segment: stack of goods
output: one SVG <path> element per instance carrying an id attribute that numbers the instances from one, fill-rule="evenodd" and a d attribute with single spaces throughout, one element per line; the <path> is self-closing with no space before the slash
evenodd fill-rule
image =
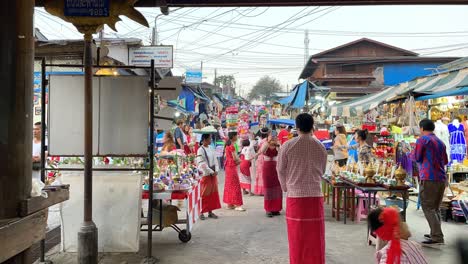
<path id="1" fill-rule="evenodd" d="M 228 131 L 233 131 L 237 132 L 239 112 L 237 107 L 233 106 L 229 106 L 231 107 L 226 108 L 226 125 L 228 129 Z"/>
<path id="2" fill-rule="evenodd" d="M 375 150 L 375 154 L 378 158 L 385 159 L 394 156 L 394 140 L 391 136 L 390 132 L 385 127 L 380 130 L 380 136 L 378 137 L 374 140 L 374 144 L 376 145 Z"/>
<path id="3" fill-rule="evenodd" d="M 248 139 L 249 137 L 249 123 L 250 117 L 249 113 L 245 110 L 242 110 L 240 113 L 240 120 L 238 130 L 239 137 L 242 139 Z"/>

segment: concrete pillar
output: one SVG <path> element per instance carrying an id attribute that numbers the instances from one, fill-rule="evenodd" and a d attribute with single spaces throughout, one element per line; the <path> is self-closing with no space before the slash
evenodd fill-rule
<path id="1" fill-rule="evenodd" d="M 0 219 L 4 219 L 17 217 L 19 202 L 29 197 L 31 192 L 32 162 L 32 141 L 33 77 L 34 49 L 33 24 L 34 0 L 17 0 L 15 1 L 2 1 L 2 8 L 0 8 L 0 109 Z M 10 260 L 8 263 L 28 263 L 27 251 Z"/>

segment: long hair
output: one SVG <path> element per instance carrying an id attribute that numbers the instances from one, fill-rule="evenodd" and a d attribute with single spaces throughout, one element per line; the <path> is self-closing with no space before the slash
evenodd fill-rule
<path id="1" fill-rule="evenodd" d="M 168 139 L 166 140 L 168 141 L 164 142 L 162 149 L 164 151 L 170 151 L 175 147 L 175 143 L 174 138 L 171 132 L 170 131 L 166 131 L 164 136 Z"/>
<path id="2" fill-rule="evenodd" d="M 235 136 L 237 136 L 237 132 L 228 132 L 228 139 L 225 144 L 223 152 L 224 153 L 223 156 L 225 156 L 225 151 L 227 146 L 231 146 L 233 143 L 232 141 Z"/>

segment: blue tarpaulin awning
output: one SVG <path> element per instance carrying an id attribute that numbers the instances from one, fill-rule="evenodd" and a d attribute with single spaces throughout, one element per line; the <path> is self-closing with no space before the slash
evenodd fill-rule
<path id="1" fill-rule="evenodd" d="M 305 106 L 307 93 L 308 91 L 309 83 L 308 81 L 304 81 L 303 83 L 298 86 L 296 90 L 297 90 L 293 100 L 292 101 L 290 107 L 295 108 L 302 108 Z"/>
<path id="2" fill-rule="evenodd" d="M 295 121 L 291 119 L 271 119 L 267 121 L 269 125 L 270 124 L 281 125 L 286 125 L 295 126 Z"/>
<path id="3" fill-rule="evenodd" d="M 464 87 L 451 90 L 437 93 L 434 93 L 429 95 L 421 96 L 417 98 L 416 97 L 416 101 L 421 101 L 425 100 L 434 99 L 447 96 L 451 96 L 468 95 L 468 86 L 466 87 Z"/>

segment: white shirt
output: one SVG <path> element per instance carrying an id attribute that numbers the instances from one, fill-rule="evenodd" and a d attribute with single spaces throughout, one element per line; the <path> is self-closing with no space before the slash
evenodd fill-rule
<path id="1" fill-rule="evenodd" d="M 41 142 L 37 143 L 33 142 L 35 141 L 33 139 L 32 156 L 41 156 Z M 36 179 L 40 181 L 41 179 L 41 171 L 39 170 L 33 170 L 32 173 L 32 179 Z M 45 144 L 47 147 L 47 140 L 46 138 Z"/>
<path id="2" fill-rule="evenodd" d="M 243 157 L 247 160 L 252 160 L 255 156 L 256 153 L 255 152 L 253 145 L 251 144 L 250 146 L 244 147 L 243 148 L 241 151 L 241 154 L 245 156 Z"/>
<path id="3" fill-rule="evenodd" d="M 214 173 L 214 172 L 219 170 L 219 166 L 218 161 L 215 155 L 215 151 L 210 147 L 206 147 L 202 146 L 198 149 L 197 154 L 197 159 L 196 157 L 197 166 L 198 170 L 202 173 L 202 176 L 210 176 L 210 174 Z M 215 167 L 215 171 L 213 171 L 210 167 Z M 206 150 L 206 155 L 205 153 Z"/>

